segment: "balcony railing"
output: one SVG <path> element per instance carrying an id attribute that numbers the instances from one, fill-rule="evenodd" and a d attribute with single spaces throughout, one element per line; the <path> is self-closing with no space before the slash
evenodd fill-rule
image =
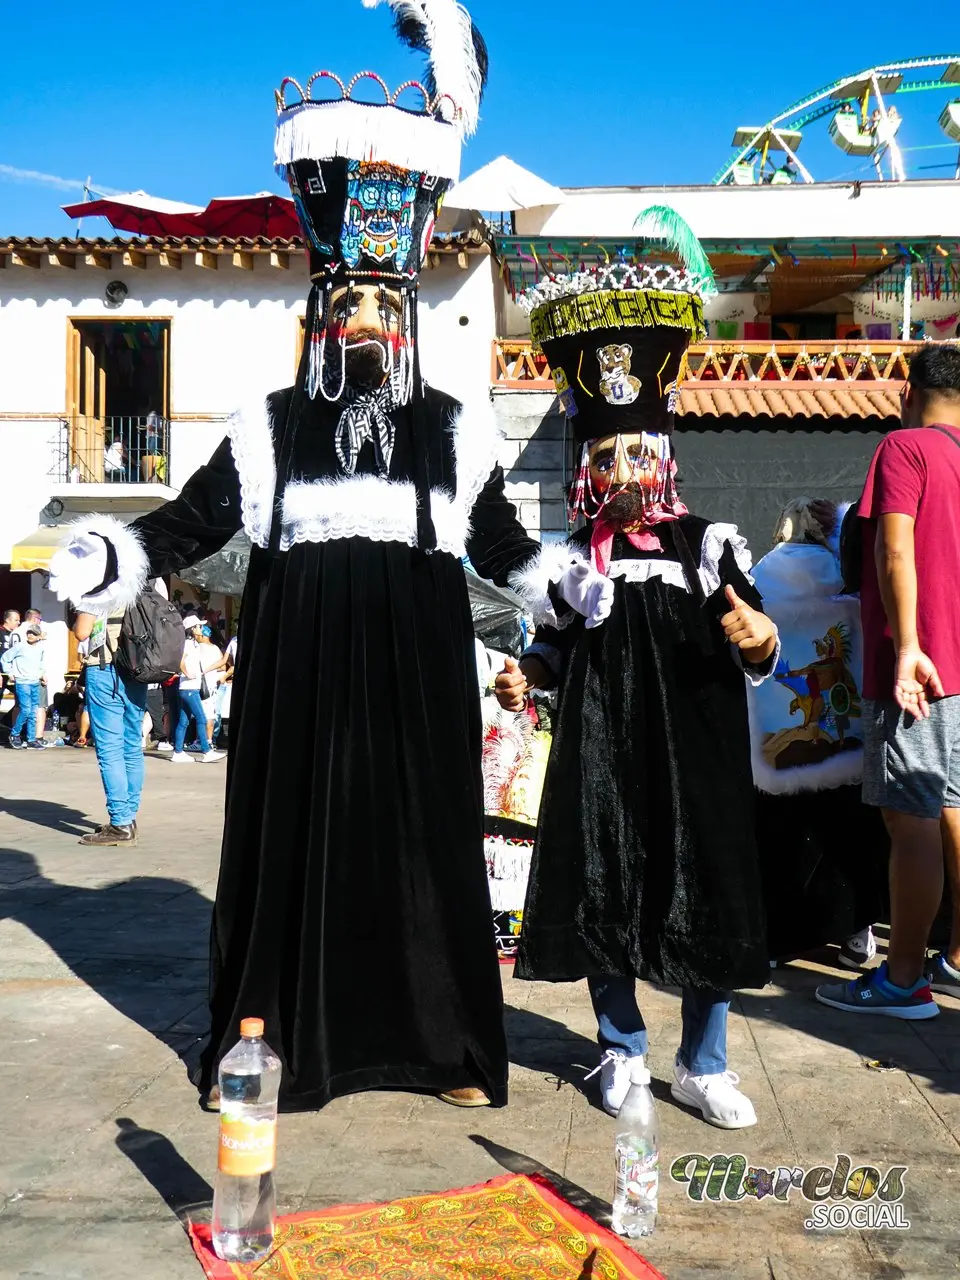
<path id="1" fill-rule="evenodd" d="M 55 479 L 61 483 L 116 483 L 135 484 L 166 483 L 169 475 L 170 423 L 156 414 L 141 416 L 121 416 L 91 417 L 79 415 L 62 419 L 61 441 Z"/>
<path id="2" fill-rule="evenodd" d="M 764 342 L 709 342 L 690 346 L 682 364 L 680 381 L 683 386 L 718 383 L 757 382 L 843 382 L 900 383 L 906 380 L 911 355 L 923 345 L 919 342 L 868 341 L 858 342 L 845 340 L 814 342 L 768 340 Z M 493 344 L 491 376 L 492 385 L 503 389 L 553 391 L 553 382 L 546 358 L 534 353 L 529 339 L 496 339 Z"/>

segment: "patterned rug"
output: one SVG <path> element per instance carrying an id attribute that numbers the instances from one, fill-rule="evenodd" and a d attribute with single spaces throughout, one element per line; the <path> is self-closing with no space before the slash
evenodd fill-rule
<path id="1" fill-rule="evenodd" d="M 211 1280 L 350 1280 L 360 1277 L 387 1280 L 664 1280 L 657 1271 L 613 1234 L 565 1201 L 544 1178 L 507 1174 L 480 1186 L 382 1204 L 345 1206 L 278 1219 L 275 1248 L 262 1262 L 251 1266 L 223 1263 L 213 1253 L 208 1225 L 191 1226 L 190 1235 L 197 1256 Z"/>

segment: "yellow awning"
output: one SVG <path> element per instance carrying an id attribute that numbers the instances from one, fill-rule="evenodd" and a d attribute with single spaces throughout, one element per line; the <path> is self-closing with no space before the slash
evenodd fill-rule
<path id="1" fill-rule="evenodd" d="M 47 572 L 52 555 L 59 549 L 68 532 L 68 525 L 42 526 L 13 546 L 11 557 L 11 570 L 16 571 L 30 572 L 39 570 Z"/>

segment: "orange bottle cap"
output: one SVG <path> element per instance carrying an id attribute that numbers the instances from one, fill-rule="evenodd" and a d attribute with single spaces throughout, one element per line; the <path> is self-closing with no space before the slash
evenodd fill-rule
<path id="1" fill-rule="evenodd" d="M 242 1038 L 251 1038 L 262 1037 L 264 1033 L 264 1024 L 263 1019 L 254 1017 L 249 1017 L 241 1020 L 240 1027 L 240 1033 Z"/>

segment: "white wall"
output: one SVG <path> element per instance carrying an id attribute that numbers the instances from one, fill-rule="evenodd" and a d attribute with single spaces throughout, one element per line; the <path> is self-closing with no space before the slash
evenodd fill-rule
<path id="1" fill-rule="evenodd" d="M 181 271 L 160 267 L 156 258 L 148 258 L 146 269 L 116 267 L 110 271 L 79 265 L 75 271 L 45 266 L 39 271 L 8 266 L 0 282 L 0 412 L 65 413 L 68 319 L 171 318 L 171 409 L 173 414 L 227 413 L 245 398 L 291 384 L 295 376 L 299 320 L 304 314 L 309 284 L 304 258 L 291 255 L 289 271 L 270 267 L 268 258 L 255 255 L 253 271 L 238 270 L 223 258 L 219 271 L 202 270 L 186 259 Z M 425 270 L 422 278 L 421 359 L 430 379 L 454 394 L 471 395 L 489 382 L 490 341 L 494 335 L 492 258 L 470 254 L 466 271 L 458 267 L 456 257 L 442 256 L 438 268 Z M 107 308 L 102 291 L 112 279 L 124 282 L 130 291 L 121 308 Z"/>
<path id="2" fill-rule="evenodd" d="M 801 237 L 908 240 L 912 238 L 960 238 L 960 184 L 952 181 L 912 181 L 904 184 L 864 182 L 855 197 L 853 184 L 801 183 L 781 186 L 725 187 L 647 187 L 567 189 L 565 203 L 517 213 L 517 226 L 519 235 L 590 236 L 611 238 L 635 236 L 634 221 L 648 205 L 668 203 L 689 222 L 697 236 L 708 239 L 780 240 Z"/>
<path id="3" fill-rule="evenodd" d="M 58 438 L 61 428 L 56 421 L 21 422 L 0 420 L 0 466 L 4 478 L 3 497 L 0 507 L 0 563 L 10 563 L 12 543 L 34 531 L 42 521 L 42 509 L 49 500 L 51 487 L 55 482 L 55 466 L 58 456 Z"/>

